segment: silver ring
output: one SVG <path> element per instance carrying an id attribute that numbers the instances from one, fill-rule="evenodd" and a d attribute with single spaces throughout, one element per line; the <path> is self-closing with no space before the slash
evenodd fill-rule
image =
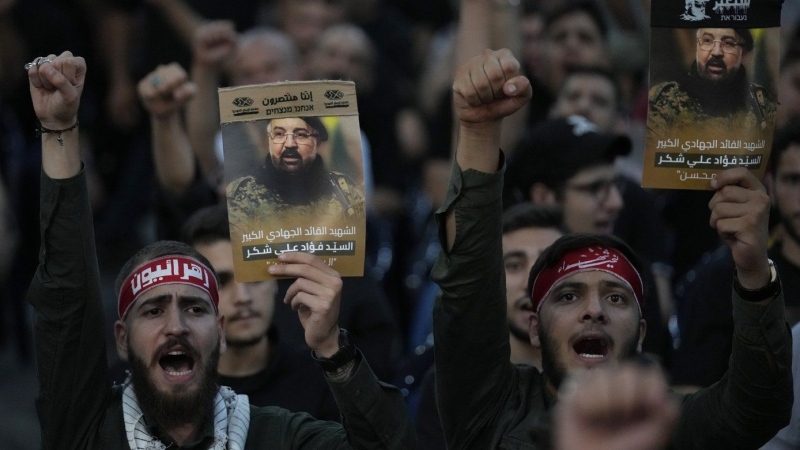
<path id="1" fill-rule="evenodd" d="M 161 84 L 162 80 L 157 74 L 155 74 L 150 77 L 150 82 L 153 87 L 157 87 Z"/>
<path id="2" fill-rule="evenodd" d="M 36 57 L 32 62 L 24 64 L 24 69 L 27 70 L 35 66 L 38 67 L 42 65 L 44 63 L 52 63 L 52 60 L 48 58 L 44 57 Z"/>

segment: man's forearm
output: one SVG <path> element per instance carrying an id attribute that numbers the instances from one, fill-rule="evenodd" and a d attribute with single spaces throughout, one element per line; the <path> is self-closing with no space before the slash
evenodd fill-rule
<path id="1" fill-rule="evenodd" d="M 355 362 L 347 377 L 342 380 L 325 375 L 343 418 L 342 422 L 346 429 L 351 446 L 355 449 L 364 449 L 411 450 L 416 448 L 416 436 L 402 396 L 396 387 L 378 381 L 365 359 Z"/>
<path id="2" fill-rule="evenodd" d="M 154 162 L 158 181 L 161 186 L 176 195 L 182 194 L 190 185 L 194 179 L 195 173 L 195 162 L 188 138 L 183 128 L 179 114 L 175 113 L 163 118 L 153 118 L 151 122 Z"/>
<path id="3" fill-rule="evenodd" d="M 192 79 L 197 87 L 197 92 L 186 110 L 187 131 L 190 143 L 198 162 L 203 175 L 210 183 L 217 183 L 222 168 L 215 153 L 215 137 L 220 128 L 219 123 L 219 108 L 217 92 L 220 77 L 216 69 L 194 65 L 191 71 Z"/>

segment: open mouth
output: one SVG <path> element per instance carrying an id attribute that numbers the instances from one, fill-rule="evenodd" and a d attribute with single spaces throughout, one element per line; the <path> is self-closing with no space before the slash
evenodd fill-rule
<path id="1" fill-rule="evenodd" d="M 604 338 L 600 337 L 586 337 L 580 339 L 573 344 L 573 349 L 580 357 L 588 359 L 601 359 L 607 356 L 609 351 L 608 341 Z"/>
<path id="2" fill-rule="evenodd" d="M 162 369 L 171 377 L 181 377 L 189 375 L 192 373 L 195 363 L 195 359 L 182 350 L 173 350 L 160 358 L 158 362 Z"/>
<path id="3" fill-rule="evenodd" d="M 281 160 L 285 163 L 290 164 L 295 164 L 301 160 L 301 155 L 294 149 L 286 149 L 280 156 Z"/>
<path id="4" fill-rule="evenodd" d="M 721 73 L 725 70 L 725 66 L 722 62 L 715 60 L 710 60 L 707 65 L 707 69 L 710 73 L 717 74 Z"/>

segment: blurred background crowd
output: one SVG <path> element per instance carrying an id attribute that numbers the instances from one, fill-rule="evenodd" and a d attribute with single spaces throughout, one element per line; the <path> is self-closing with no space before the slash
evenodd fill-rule
<path id="1" fill-rule="evenodd" d="M 673 384 L 687 390 L 713 383 L 726 369 L 733 324 L 728 303 L 707 301 L 730 276 L 733 266 L 715 231 L 708 226 L 710 192 L 645 190 L 639 187 L 648 104 L 649 0 L 240 0 L 232 3 L 208 0 L 0 0 L 0 344 L 4 369 L 0 369 L 0 391 L 6 400 L 33 375 L 30 308 L 25 302 L 26 289 L 37 264 L 40 148 L 23 65 L 37 57 L 69 50 L 87 60 L 88 74 L 79 115 L 83 156 L 88 171 L 109 328 L 115 318 L 114 279 L 122 263 L 139 248 L 158 239 L 178 239 L 184 222 L 198 209 L 224 201 L 216 88 L 287 80 L 344 79 L 356 82 L 368 196 L 366 277 L 346 280 L 342 301 L 342 325 L 350 330 L 378 376 L 404 390 L 412 416 L 417 416 L 422 383 L 433 361 L 431 311 L 437 289 L 427 276 L 439 249 L 433 214 L 443 200 L 449 173 L 453 131 L 451 87 L 455 67 L 486 48 L 510 48 L 535 86 L 533 100 L 520 114 L 506 121 L 502 144 L 508 161 L 506 207 L 519 203 L 555 205 L 561 231 L 612 233 L 624 239 L 650 263 L 657 300 L 649 310 L 646 349 L 671 374 Z M 778 101 L 776 129 L 788 148 L 800 144 L 800 1 L 783 4 L 780 43 L 755 33 L 755 46 L 743 64 Z M 193 97 L 178 105 L 193 155 L 185 167 L 163 166 L 178 163 L 162 156 L 172 149 L 153 138 L 152 129 L 164 115 L 139 99 L 137 84 L 161 65 L 177 62 L 197 88 Z M 784 265 L 800 275 L 800 233 L 800 170 L 784 193 L 771 189 L 775 203 L 772 255 L 783 253 Z M 634 148 L 629 154 L 585 156 L 549 120 L 574 114 L 586 117 L 604 134 L 629 136 Z M 291 310 L 278 301 L 273 322 L 285 342 L 303 344 L 302 330 Z M 671 42 L 658 42 L 658 52 L 673 52 L 676 71 L 692 62 L 695 43 L 677 32 Z M 11 448 L 35 448 L 39 435 L 0 427 L 1 442 L 16 442 Z M 791 324 L 800 319 L 800 291 L 786 292 Z M 594 178 L 592 158 L 610 159 L 611 178 Z M 21 408 L 32 413 L 34 392 L 26 392 Z M 279 283 L 275 295 L 281 299 L 287 285 Z M 779 66 L 777 75 L 760 73 Z"/>

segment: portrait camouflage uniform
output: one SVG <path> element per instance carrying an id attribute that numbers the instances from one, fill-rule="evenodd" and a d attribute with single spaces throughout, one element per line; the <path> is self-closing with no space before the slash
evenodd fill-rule
<path id="1" fill-rule="evenodd" d="M 717 114 L 717 108 L 708 108 L 678 81 L 671 81 L 657 84 L 649 90 L 649 105 L 648 128 L 657 133 L 662 130 L 673 128 L 680 128 L 690 125 L 703 123 L 703 126 L 718 128 L 765 129 L 769 124 L 774 123 L 776 104 L 767 90 L 763 87 L 753 83 L 748 83 L 748 88 L 744 98 L 744 102 L 739 102 L 739 107 L 732 109 L 726 108 L 733 105 L 732 97 L 717 99 L 721 104 L 719 109 L 724 109 Z"/>
<path id="2" fill-rule="evenodd" d="M 283 189 L 271 189 L 267 183 L 260 182 L 256 176 L 251 175 L 238 178 L 227 186 L 227 195 L 231 209 L 234 214 L 243 214 L 242 218 L 257 220 L 278 212 L 290 212 L 299 215 L 315 215 L 338 216 L 352 218 L 360 218 L 365 216 L 365 199 L 360 187 L 347 175 L 337 172 L 326 172 L 309 185 L 297 186 L 298 189 L 308 189 L 317 192 L 302 202 L 297 202 L 295 194 L 287 186 Z"/>
<path id="3" fill-rule="evenodd" d="M 708 79 L 700 75 L 697 58 L 688 70 L 674 80 L 660 83 L 652 87 L 649 92 L 648 130 L 659 137 L 672 130 L 701 129 L 751 130 L 767 132 L 772 130 L 776 110 L 776 103 L 767 89 L 749 81 L 746 70 L 739 59 L 738 67 L 729 79 L 721 81 Z M 754 41 L 748 29 L 738 29 L 734 30 L 740 37 L 741 55 L 752 50 Z"/>
<path id="4" fill-rule="evenodd" d="M 301 171 L 293 173 L 277 168 L 268 155 L 263 166 L 253 174 L 240 177 L 229 183 L 226 190 L 232 222 L 242 223 L 273 218 L 275 214 L 298 216 L 321 217 L 339 217 L 349 219 L 357 219 L 365 217 L 365 200 L 362 188 L 349 175 L 327 170 L 321 156 L 316 153 L 312 161 Z M 328 137 L 326 128 L 318 118 L 314 117 L 301 118 L 314 132 L 314 139 L 323 143 Z"/>

